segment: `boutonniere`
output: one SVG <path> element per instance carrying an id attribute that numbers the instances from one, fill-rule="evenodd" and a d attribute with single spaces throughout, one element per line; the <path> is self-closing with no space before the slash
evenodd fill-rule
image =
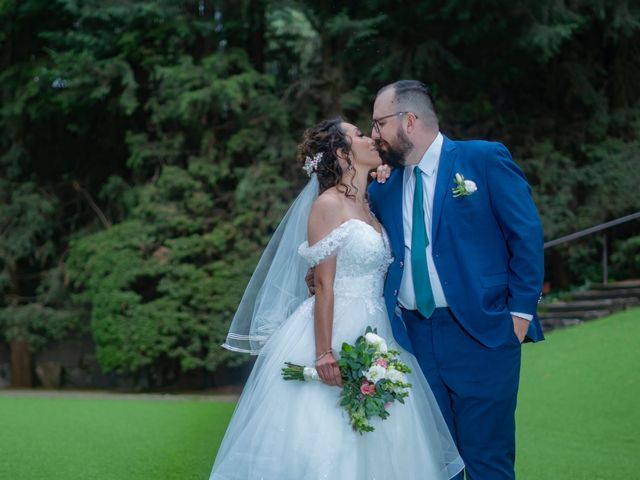
<path id="1" fill-rule="evenodd" d="M 467 196 L 472 194 L 477 191 L 477 186 L 475 182 L 471 180 L 465 180 L 463 176 L 459 173 L 456 173 L 454 182 L 456 185 L 456 187 L 452 189 L 453 197 Z"/>

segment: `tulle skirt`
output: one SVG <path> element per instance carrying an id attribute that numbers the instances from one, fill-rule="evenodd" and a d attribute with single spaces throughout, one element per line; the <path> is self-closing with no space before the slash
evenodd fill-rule
<path id="1" fill-rule="evenodd" d="M 334 303 L 333 350 L 339 352 L 343 342 L 354 343 L 369 325 L 377 329 L 379 335 L 385 338 L 390 348 L 401 351 L 402 360 L 412 368 L 409 380 L 413 387 L 404 404 L 395 401 L 389 410 L 390 415 L 386 420 L 374 419 L 375 431 L 359 434 L 352 430 L 346 412 L 339 405 L 340 389 L 317 382 L 283 381 L 280 371 L 286 361 L 313 367 L 315 355 L 313 297 L 305 301 L 270 338 L 260 353 L 242 394 L 217 455 L 210 478 L 217 480 L 316 480 L 324 479 L 366 480 L 430 480 L 449 479 L 461 471 L 463 464 L 433 395 L 414 357 L 395 343 L 382 298 L 369 298 L 336 296 Z"/>

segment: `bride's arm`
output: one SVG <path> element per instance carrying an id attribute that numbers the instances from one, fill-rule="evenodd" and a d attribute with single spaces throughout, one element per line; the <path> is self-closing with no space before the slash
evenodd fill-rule
<path id="1" fill-rule="evenodd" d="M 333 280 L 335 275 L 336 263 L 335 257 L 334 257 L 317 266 L 315 270 L 315 305 L 314 318 L 316 353 L 316 361 L 315 366 L 321 379 L 326 383 L 330 385 L 341 385 L 341 377 L 339 368 L 334 355 L 331 350 L 332 338 L 333 316 L 334 299 L 333 292 Z"/>
<path id="2" fill-rule="evenodd" d="M 333 287 L 336 269 L 336 257 L 332 256 L 316 266 L 314 275 L 315 293 L 314 327 L 315 335 L 316 357 L 315 367 L 322 381 L 327 384 L 340 386 L 342 382 L 339 368 L 333 352 L 331 351 L 334 301 Z M 319 197 L 313 207 L 309 218 L 308 231 L 308 237 L 309 245 L 313 245 L 328 235 L 340 224 L 342 219 L 341 210 L 341 203 L 329 195 Z"/>

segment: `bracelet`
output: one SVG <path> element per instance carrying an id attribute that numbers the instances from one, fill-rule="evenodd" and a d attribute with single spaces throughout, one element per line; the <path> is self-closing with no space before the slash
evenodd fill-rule
<path id="1" fill-rule="evenodd" d="M 334 352 L 330 349 L 326 351 L 321 353 L 317 356 L 315 361 L 317 362 L 327 355 Z"/>

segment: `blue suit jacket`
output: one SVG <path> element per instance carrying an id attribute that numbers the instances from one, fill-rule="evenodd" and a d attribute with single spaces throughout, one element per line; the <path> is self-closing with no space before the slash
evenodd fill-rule
<path id="1" fill-rule="evenodd" d="M 545 339 L 536 313 L 543 280 L 543 232 L 529 186 L 523 173 L 513 161 L 509 152 L 502 144 L 483 141 L 454 141 L 444 137 L 437 176 L 432 219 L 432 255 L 449 307 L 464 329 L 477 340 L 488 347 L 500 346 L 514 335 L 510 311 L 534 314 L 526 340 L 537 341 Z M 387 230 L 394 258 L 387 275 L 384 291 L 385 300 L 396 339 L 405 349 L 412 350 L 397 302 L 404 264 L 404 238 L 402 208 L 404 167 L 395 169 L 385 184 L 372 183 L 369 187 L 371 208 Z M 452 191 L 456 172 L 477 183 L 478 190 L 471 195 L 454 198 Z"/>

